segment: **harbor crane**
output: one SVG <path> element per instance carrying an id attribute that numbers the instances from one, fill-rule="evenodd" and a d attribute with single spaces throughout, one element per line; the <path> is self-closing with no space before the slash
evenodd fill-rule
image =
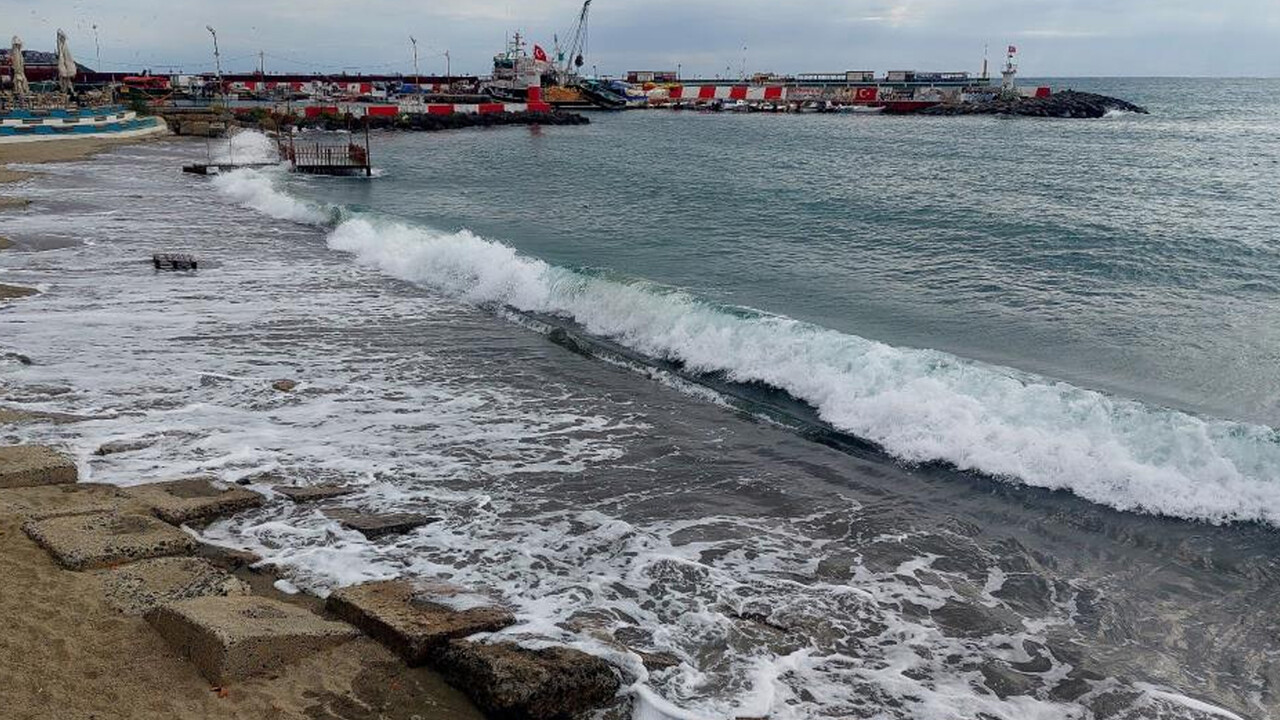
<path id="1" fill-rule="evenodd" d="M 588 20 L 590 7 L 592 0 L 585 0 L 572 32 L 570 43 L 568 47 L 569 51 L 564 59 L 563 74 L 567 76 L 576 75 L 578 70 L 586 63 L 584 55 L 587 51 L 588 35 Z"/>

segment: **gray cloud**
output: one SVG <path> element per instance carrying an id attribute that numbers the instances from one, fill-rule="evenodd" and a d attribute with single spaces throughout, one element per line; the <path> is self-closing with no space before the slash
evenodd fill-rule
<path id="1" fill-rule="evenodd" d="M 812 0 L 802 3 L 763 2 L 759 0 L 594 0 L 588 63 L 612 74 L 635 68 L 667 69 L 680 64 L 687 75 L 738 74 L 745 58 L 748 71 L 809 72 L 854 69 L 977 69 L 986 45 L 994 63 L 1007 43 L 1019 45 L 1024 74 L 1039 76 L 1102 75 L 1280 75 L 1280 20 L 1276 0 Z M 420 2 L 400 0 L 175 0 L 0 0 L 0 35 L 20 34 L 32 49 L 52 49 L 55 29 L 66 28 L 78 57 L 92 66 L 95 60 L 93 24 L 98 24 L 103 64 L 109 69 L 170 68 L 199 72 L 213 67 L 206 23 L 217 27 L 227 69 L 246 70 L 256 66 L 259 50 L 266 52 L 268 71 L 338 70 L 388 72 L 411 71 L 410 33 L 418 38 L 423 73 L 444 71 L 443 50 L 450 50 L 454 73 L 483 73 L 509 33 L 517 29 L 549 49 L 554 33 L 567 34 L 581 5 L 575 0 Z"/>

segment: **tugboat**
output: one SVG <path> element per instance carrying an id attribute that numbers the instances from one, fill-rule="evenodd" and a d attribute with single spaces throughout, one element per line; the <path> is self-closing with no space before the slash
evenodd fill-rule
<path id="1" fill-rule="evenodd" d="M 527 98 L 527 87 L 536 80 L 543 88 L 543 101 L 560 108 L 597 108 L 614 110 L 625 109 L 628 105 L 628 98 L 606 82 L 591 78 L 582 78 L 578 72 L 585 64 L 585 57 L 589 11 L 592 0 L 585 0 L 572 33 L 572 39 L 567 52 L 560 47 L 558 37 L 554 49 L 554 60 L 541 46 L 534 44 L 532 56 L 526 50 L 526 43 L 518 32 L 509 40 L 505 51 L 494 56 L 493 76 L 482 84 L 482 91 L 495 99 L 512 102 L 524 102 Z"/>

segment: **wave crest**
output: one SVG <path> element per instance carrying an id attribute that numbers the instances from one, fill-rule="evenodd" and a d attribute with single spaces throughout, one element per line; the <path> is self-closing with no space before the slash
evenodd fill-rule
<path id="1" fill-rule="evenodd" d="M 907 462 L 942 462 L 1013 482 L 1074 493 L 1082 498 L 1119 509 L 1211 522 L 1258 521 L 1280 526 L 1280 439 L 1271 427 L 1198 417 L 931 350 L 900 348 L 787 318 L 720 307 L 686 293 L 614 277 L 577 272 L 522 255 L 514 248 L 467 232 L 445 233 L 363 214 L 339 223 L 328 236 L 328 245 L 400 279 L 431 286 L 474 302 L 569 318 L 589 331 L 652 357 L 680 362 L 692 372 L 722 373 L 731 381 L 768 384 L 812 405 L 822 419 L 839 430 L 876 443 L 888 453 Z M 279 218 L 321 223 L 330 216 L 275 190 L 261 174 L 234 173 L 217 180 L 222 191 L 256 209 Z"/>

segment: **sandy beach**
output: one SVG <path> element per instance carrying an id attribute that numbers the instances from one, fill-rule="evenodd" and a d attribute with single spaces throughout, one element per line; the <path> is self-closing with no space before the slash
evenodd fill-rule
<path id="1" fill-rule="evenodd" d="M 9 164 L 20 164 L 62 162 L 81 160 L 121 145 L 147 141 L 153 138 L 105 139 L 86 139 L 0 144 L 0 184 L 16 182 L 29 177 L 30 173 L 9 168 Z M 5 198 L 0 198 L 0 209 L 5 209 Z"/>
<path id="2" fill-rule="evenodd" d="M 428 671 L 407 669 L 389 650 L 364 637 L 304 660 L 278 677 L 259 678 L 223 687 L 213 687 L 194 667 L 177 656 L 141 617 L 127 616 L 109 605 L 101 589 L 102 575 L 62 570 L 20 530 L 22 516 L 13 510 L 14 502 L 22 498 L 38 503 L 50 494 L 46 488 L 5 491 L 0 503 L 0 584 L 0 614 L 7 619 L 0 640 L 0 703 L 5 717 L 27 720 L 68 718 L 127 719 L 212 718 L 341 718 L 478 717 L 467 701 Z"/>

